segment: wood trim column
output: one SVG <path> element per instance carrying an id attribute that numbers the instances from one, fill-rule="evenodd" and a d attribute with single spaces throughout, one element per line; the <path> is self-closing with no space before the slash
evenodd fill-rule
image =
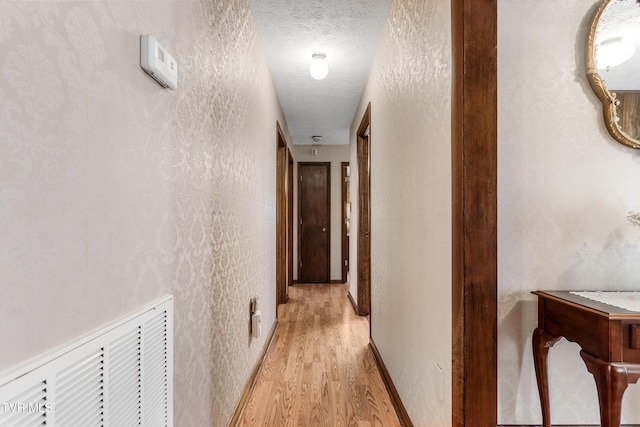
<path id="1" fill-rule="evenodd" d="M 286 287 L 287 273 L 287 195 L 286 193 L 287 185 L 286 181 L 287 177 L 286 172 L 288 160 L 287 157 L 287 145 L 279 122 L 276 120 L 276 226 L 276 304 L 282 304 L 287 302 L 287 291 Z"/>
<path id="2" fill-rule="evenodd" d="M 358 195 L 358 220 L 357 243 L 357 300 L 358 315 L 363 316 L 371 315 L 371 224 L 370 220 L 371 202 L 371 158 L 370 153 L 371 131 L 371 103 L 369 102 L 366 109 L 356 134 L 357 140 Z"/>
<path id="3" fill-rule="evenodd" d="M 452 0 L 453 83 L 452 124 L 453 253 L 452 314 L 453 339 L 452 418 L 454 427 L 484 427 L 497 425 L 497 50 L 497 0 Z"/>
<path id="4" fill-rule="evenodd" d="M 286 186 L 287 196 L 287 283 L 285 295 L 285 301 L 288 301 L 289 287 L 294 284 L 293 274 L 294 256 L 294 161 L 290 149 L 287 149 L 288 164 L 287 169 L 287 182 Z"/>

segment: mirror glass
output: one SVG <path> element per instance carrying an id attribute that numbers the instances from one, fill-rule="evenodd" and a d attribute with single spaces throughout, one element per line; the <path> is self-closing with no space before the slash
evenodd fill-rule
<path id="1" fill-rule="evenodd" d="M 640 0 L 605 0 L 594 18 L 587 48 L 588 77 L 594 90 L 603 103 L 607 128 L 614 138 L 625 145 L 635 148 L 640 148 Z"/>

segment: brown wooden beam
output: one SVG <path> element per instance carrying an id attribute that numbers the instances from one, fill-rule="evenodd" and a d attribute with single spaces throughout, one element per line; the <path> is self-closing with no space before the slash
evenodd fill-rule
<path id="1" fill-rule="evenodd" d="M 452 0 L 453 84 L 452 122 L 453 214 L 453 304 L 452 308 L 453 346 L 452 423 L 454 427 L 497 426 L 497 50 L 497 0 Z"/>

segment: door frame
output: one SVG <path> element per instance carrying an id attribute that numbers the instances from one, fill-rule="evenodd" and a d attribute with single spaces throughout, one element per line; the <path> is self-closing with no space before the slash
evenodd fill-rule
<path id="1" fill-rule="evenodd" d="M 328 213 L 327 220 L 327 230 L 328 234 L 327 251 L 327 262 L 326 266 L 327 278 L 327 283 L 331 283 L 331 201 L 331 162 L 297 162 L 298 184 L 298 230 L 297 234 L 298 240 L 298 282 L 303 283 L 301 276 L 301 269 L 300 265 L 302 261 L 301 239 L 302 201 L 302 193 L 300 183 L 302 179 L 302 167 L 309 165 L 321 165 L 326 167 L 327 171 L 327 209 Z"/>
<path id="2" fill-rule="evenodd" d="M 371 156 L 370 150 L 371 128 L 371 105 L 370 101 L 364 113 L 356 134 L 357 140 L 358 189 L 358 212 L 357 279 L 357 310 L 359 316 L 366 316 L 371 314 L 371 203 L 370 197 L 371 187 Z"/>
<path id="3" fill-rule="evenodd" d="M 350 205 L 347 207 L 347 195 L 349 191 L 350 172 L 347 176 L 347 168 L 349 168 L 350 162 L 341 162 L 341 246 L 342 250 L 341 257 L 341 269 L 342 273 L 341 277 L 342 283 L 346 283 L 349 269 L 349 236 L 348 236 L 346 220 L 347 216 L 347 209 L 350 209 Z"/>
<path id="4" fill-rule="evenodd" d="M 287 149 L 288 164 L 287 167 L 287 281 L 286 298 L 288 301 L 289 288 L 294 282 L 294 228 L 294 161 L 290 149 Z"/>
<path id="5" fill-rule="evenodd" d="M 287 155 L 287 145 L 279 121 L 276 121 L 276 306 L 287 302 L 288 293 L 287 290 L 287 229 L 286 225 L 287 209 L 287 185 L 286 181 Z"/>

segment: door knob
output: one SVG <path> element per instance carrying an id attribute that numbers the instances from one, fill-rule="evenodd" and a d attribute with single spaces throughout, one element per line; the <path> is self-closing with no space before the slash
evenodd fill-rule
<path id="1" fill-rule="evenodd" d="M 322 230 L 322 232 L 326 232 L 327 228 L 325 227 L 323 227 Z"/>

